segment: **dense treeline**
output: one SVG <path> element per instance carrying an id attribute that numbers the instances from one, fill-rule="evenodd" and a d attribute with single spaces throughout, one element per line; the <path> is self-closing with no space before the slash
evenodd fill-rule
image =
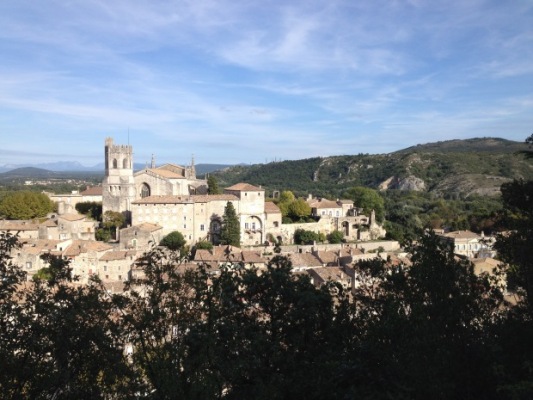
<path id="1" fill-rule="evenodd" d="M 533 364 L 531 288 L 533 249 L 532 183 L 518 181 L 504 187 L 505 218 L 515 229 L 513 234 L 500 238 L 516 292 L 520 295 L 512 305 L 504 300 L 500 277 L 476 276 L 470 263 L 457 257 L 433 234 L 421 236 L 417 245 L 409 247 L 412 265 L 392 265 L 383 260 L 363 261 L 355 267 L 359 282 L 354 291 L 333 282 L 317 289 L 306 275 L 292 273 L 288 259 L 276 255 L 262 273 L 239 264 L 228 265 L 215 274 L 205 267 L 185 269 L 181 253 L 155 250 L 145 254 L 138 264 L 143 274 L 127 282 L 128 295 L 109 295 L 97 280 L 86 286 L 75 286 L 68 260 L 47 256 L 49 265 L 31 285 L 23 284 L 26 274 L 8 256 L 17 245 L 16 238 L 4 234 L 0 239 L 0 388 L 3 398 L 60 398 L 241 399 L 303 398 L 314 399 L 360 398 L 365 399 L 530 399 L 533 395 Z"/>

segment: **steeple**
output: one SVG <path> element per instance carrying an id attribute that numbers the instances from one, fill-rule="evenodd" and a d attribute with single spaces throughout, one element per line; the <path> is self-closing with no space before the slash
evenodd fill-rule
<path id="1" fill-rule="evenodd" d="M 192 154 L 191 164 L 190 171 L 190 179 L 196 179 L 195 162 L 194 158 L 194 154 Z"/>
<path id="2" fill-rule="evenodd" d="M 151 168 L 154 169 L 156 168 L 156 166 L 154 154 L 152 154 L 151 163 Z"/>

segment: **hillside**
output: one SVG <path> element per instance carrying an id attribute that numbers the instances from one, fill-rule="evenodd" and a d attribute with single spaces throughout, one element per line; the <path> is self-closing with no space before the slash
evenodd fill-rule
<path id="1" fill-rule="evenodd" d="M 533 164 L 516 151 L 528 149 L 526 144 L 496 138 L 475 139 L 446 141 L 412 147 L 389 154 L 373 155 L 364 154 L 305 159 L 247 166 L 230 167 L 214 174 L 222 187 L 231 185 L 241 181 L 263 186 L 266 190 L 291 190 L 300 195 L 312 194 L 325 196 L 339 196 L 349 187 L 362 185 L 384 190 L 394 189 L 423 191 L 445 196 L 497 195 L 502 183 L 516 178 L 533 179 Z"/>

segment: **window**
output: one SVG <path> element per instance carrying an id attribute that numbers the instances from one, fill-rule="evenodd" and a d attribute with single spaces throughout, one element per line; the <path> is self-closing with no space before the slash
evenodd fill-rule
<path id="1" fill-rule="evenodd" d="M 205 228 L 204 224 L 201 224 L 200 226 L 200 230 L 203 231 L 205 230 Z"/>
<path id="2" fill-rule="evenodd" d="M 277 228 L 279 225 L 278 221 L 274 221 L 273 225 L 275 225 L 273 226 Z"/>
<path id="3" fill-rule="evenodd" d="M 256 225 L 255 222 L 252 222 L 252 230 L 255 230 L 256 229 Z"/>
<path id="4" fill-rule="evenodd" d="M 113 159 L 113 168 L 116 168 L 114 169 L 118 168 L 118 163 L 116 159 Z"/>
<path id="5" fill-rule="evenodd" d="M 26 269 L 31 269 L 32 267 L 32 262 L 26 262 Z"/>
<path id="6" fill-rule="evenodd" d="M 249 229 L 249 223 L 245 223 L 245 229 Z"/>
<path id="7" fill-rule="evenodd" d="M 104 272 L 107 272 L 107 265 L 104 265 Z"/>
<path id="8" fill-rule="evenodd" d="M 337 218 L 340 214 L 340 213 L 337 209 L 336 214 Z"/>
<path id="9" fill-rule="evenodd" d="M 150 188 L 148 184 L 144 183 L 143 183 L 141 187 L 141 198 L 144 198 L 150 196 Z"/>
<path id="10" fill-rule="evenodd" d="M 126 169 L 128 168 L 128 162 L 127 158 L 124 158 L 123 161 L 123 168 Z"/>

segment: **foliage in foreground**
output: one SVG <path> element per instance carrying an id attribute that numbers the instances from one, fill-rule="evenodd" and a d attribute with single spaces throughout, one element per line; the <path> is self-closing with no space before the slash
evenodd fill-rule
<path id="1" fill-rule="evenodd" d="M 146 254 L 138 263 L 145 274 L 128 282 L 129 295 L 109 295 L 97 280 L 86 286 L 76 286 L 68 262 L 48 255 L 49 271 L 45 278 L 24 286 L 25 274 L 10 260 L 10 253 L 17 245 L 16 238 L 4 234 L 0 239 L 0 388 L 5 398 L 36 398 L 198 399 L 287 398 L 330 399 L 349 398 L 376 399 L 492 399 L 530 398 L 533 378 L 527 366 L 533 362 L 533 349 L 527 339 L 532 330 L 531 321 L 519 306 L 503 308 L 501 293 L 486 276 L 476 277 L 469 263 L 457 259 L 435 236 L 427 235 L 411 250 L 413 266 L 408 267 L 379 260 L 363 262 L 356 267 L 360 283 L 353 292 L 333 282 L 317 289 L 306 276 L 292 274 L 289 260 L 276 255 L 262 273 L 239 264 L 222 267 L 218 273 L 202 266 L 186 270 L 181 254 L 158 249 Z M 514 338 L 525 340 L 521 346 Z"/>

